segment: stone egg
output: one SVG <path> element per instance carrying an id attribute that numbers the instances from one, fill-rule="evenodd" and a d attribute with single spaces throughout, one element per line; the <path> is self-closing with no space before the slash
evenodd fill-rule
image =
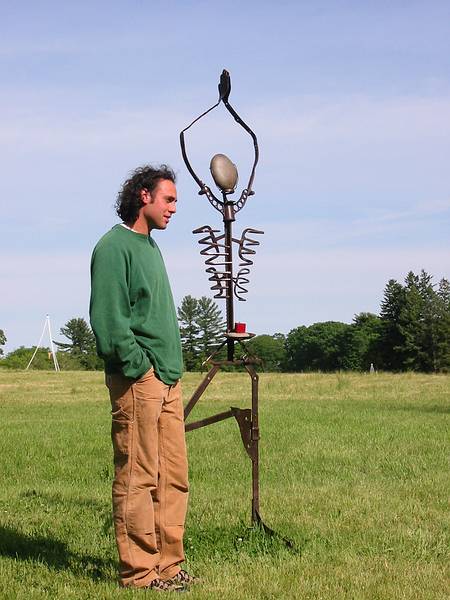
<path id="1" fill-rule="evenodd" d="M 238 172 L 236 167 L 226 155 L 222 154 L 215 154 L 211 160 L 210 167 L 211 173 L 214 180 L 219 189 L 220 189 L 225 193 L 232 193 L 237 185 L 238 177 Z"/>

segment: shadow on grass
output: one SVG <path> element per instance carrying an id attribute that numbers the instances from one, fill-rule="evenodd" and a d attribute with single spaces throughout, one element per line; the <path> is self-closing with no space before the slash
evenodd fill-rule
<path id="1" fill-rule="evenodd" d="M 96 581 L 111 580 L 111 571 L 117 567 L 113 560 L 106 560 L 90 555 L 78 555 L 69 550 L 66 543 L 52 537 L 34 536 L 27 535 L 8 527 L 0 526 L 0 556 L 10 557 L 21 560 L 30 560 L 42 563 L 55 570 L 68 571 L 78 576 L 87 576 Z"/>
<path id="2" fill-rule="evenodd" d="M 262 527 L 247 527 L 243 522 L 234 527 L 213 526 L 201 528 L 195 527 L 189 528 L 185 539 L 185 550 L 188 560 L 203 559 L 207 557 L 223 560 L 239 562 L 243 556 L 252 557 L 269 556 L 273 558 L 281 558 L 291 554 L 301 555 L 308 542 L 307 538 L 296 539 L 290 547 L 286 543 L 287 539 L 278 533 L 270 534 L 266 533 Z"/>
<path id="3" fill-rule="evenodd" d="M 250 528 L 242 520 L 232 525 L 223 526 L 217 523 L 193 524 L 187 529 L 185 540 L 185 552 L 188 560 L 203 560 L 207 558 L 214 558 L 220 561 L 238 562 L 245 557 L 254 558 L 268 556 L 274 559 L 281 559 L 288 554 L 301 555 L 308 541 L 297 532 L 293 544 L 286 544 L 287 540 L 277 532 L 268 533 L 260 526 Z M 75 575 L 88 577 L 95 581 L 109 581 L 116 576 L 117 563 L 112 559 L 105 559 L 91 555 L 82 555 L 72 552 L 64 541 L 51 536 L 28 535 L 20 531 L 20 524 L 18 528 L 0 526 L 0 556 L 6 556 L 23 560 L 30 560 L 45 564 L 50 568 L 61 571 L 68 571 Z M 111 509 L 102 501 L 39 491 L 35 489 L 27 489 L 19 495 L 31 504 L 64 510 L 67 506 L 94 509 L 101 515 L 103 534 L 108 537 L 114 537 Z"/>
<path id="4" fill-rule="evenodd" d="M 109 504 L 105 501 L 101 501 L 88 497 L 83 497 L 72 495 L 64 495 L 60 493 L 50 493 L 34 489 L 28 489 L 18 494 L 22 498 L 26 498 L 41 504 L 45 502 L 50 505 L 61 506 L 68 504 L 80 507 L 86 507 L 90 509 L 102 510 L 103 511 L 109 509 Z"/>
<path id="5" fill-rule="evenodd" d="M 36 502 L 41 506 L 45 504 L 49 506 L 62 507 L 69 505 L 81 508 L 95 509 L 98 514 L 102 515 L 103 524 L 102 531 L 105 536 L 114 536 L 113 528 L 112 511 L 109 505 L 102 501 L 95 500 L 91 498 L 84 498 L 67 496 L 57 493 L 50 494 L 32 489 L 28 489 L 20 494 L 20 498 L 25 498 L 32 502 Z"/>

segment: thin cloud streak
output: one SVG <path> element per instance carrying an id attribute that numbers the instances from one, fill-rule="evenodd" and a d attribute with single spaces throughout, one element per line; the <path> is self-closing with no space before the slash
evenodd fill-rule
<path id="1" fill-rule="evenodd" d="M 364 239 L 364 246 L 370 246 L 382 249 L 389 247 L 398 247 L 398 239 L 413 228 L 420 227 L 424 236 L 424 224 L 428 218 L 433 229 L 433 219 L 437 216 L 450 220 L 450 200 L 435 201 L 428 204 L 420 203 L 405 211 L 374 211 L 363 217 L 351 218 L 344 216 L 340 218 L 309 217 L 302 219 L 294 219 L 289 222 L 264 222 L 260 225 L 266 233 L 266 240 L 262 240 L 262 252 L 266 242 L 272 249 L 275 245 L 298 249 L 310 248 L 315 250 L 324 247 L 328 248 L 338 246 L 342 249 L 355 246 L 355 240 Z M 440 236 L 436 235 L 429 241 L 427 245 L 442 247 L 443 241 Z"/>
<path id="2" fill-rule="evenodd" d="M 394 99 L 354 96 L 333 100 L 329 95 L 325 98 L 317 97 L 311 100 L 293 97 L 280 103 L 276 100 L 247 110 L 251 115 L 251 120 L 255 130 L 263 132 L 260 137 L 268 143 L 286 140 L 307 149 L 311 143 L 321 145 L 327 142 L 344 142 L 347 147 L 362 139 L 368 143 L 397 141 L 405 144 L 420 137 L 427 139 L 436 138 L 445 142 L 450 134 L 450 97 L 423 98 L 399 97 Z M 98 110 L 88 116 L 73 115 L 69 112 L 59 114 L 46 110 L 45 104 L 38 110 L 32 105 L 18 106 L 4 98 L 1 104 L 3 115 L 8 115 L 8 119 L 2 124 L 1 139 L 9 144 L 26 139 L 26 144 L 55 148 L 77 145 L 94 144 L 108 150 L 112 141 L 132 145 L 148 138 L 149 132 L 145 127 L 145 123 L 153 125 L 150 133 L 152 138 L 167 140 L 167 125 L 177 123 L 174 128 L 177 132 L 189 122 L 199 109 L 180 108 L 154 105 L 147 109 Z M 214 138 L 219 139 L 225 134 L 240 139 L 242 132 L 230 126 L 230 119 L 225 113 L 222 119 L 215 119 Z M 188 135 L 196 136 L 196 143 L 207 143 L 212 134 L 210 127 L 206 126 L 203 138 L 197 134 L 198 128 Z M 158 120 L 153 119 L 158 113 Z"/>

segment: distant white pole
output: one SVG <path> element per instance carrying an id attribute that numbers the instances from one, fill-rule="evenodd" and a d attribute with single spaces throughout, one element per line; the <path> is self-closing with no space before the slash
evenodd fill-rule
<path id="1" fill-rule="evenodd" d="M 44 327 L 41 335 L 35 350 L 25 370 L 28 370 L 39 348 L 41 344 L 47 325 L 47 319 L 44 324 Z"/>
<path id="2" fill-rule="evenodd" d="M 46 318 L 41 336 L 34 352 L 25 370 L 28 370 L 32 362 L 35 357 L 38 350 L 41 346 L 41 343 L 44 336 L 45 331 L 48 327 L 49 340 L 50 344 L 51 353 L 53 360 L 55 371 L 60 371 L 60 369 L 56 354 L 54 348 L 51 331 L 50 320 L 49 315 L 46 315 Z"/>
<path id="3" fill-rule="evenodd" d="M 48 329 L 49 333 L 50 347 L 54 365 L 55 369 L 55 371 L 60 371 L 60 369 L 56 354 L 54 348 L 51 331 L 50 320 L 50 318 L 48 314 L 47 317 Z"/>

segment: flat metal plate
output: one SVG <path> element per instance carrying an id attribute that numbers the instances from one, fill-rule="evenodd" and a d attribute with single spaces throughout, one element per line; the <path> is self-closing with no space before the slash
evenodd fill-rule
<path id="1" fill-rule="evenodd" d="M 238 333 L 234 332 L 225 333 L 225 337 L 232 339 L 249 339 L 256 336 L 256 335 L 257 334 L 248 332 Z"/>

